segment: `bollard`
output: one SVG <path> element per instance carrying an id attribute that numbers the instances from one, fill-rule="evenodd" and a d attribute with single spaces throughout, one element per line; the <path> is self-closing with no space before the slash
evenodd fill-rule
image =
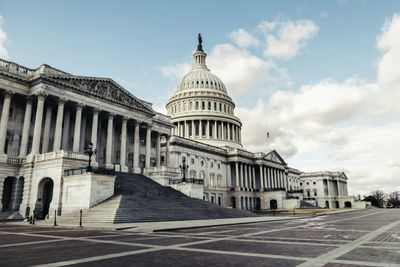
<path id="1" fill-rule="evenodd" d="M 57 215 L 57 211 L 55 209 L 54 214 L 54 226 L 57 226 L 57 222 L 56 219 Z"/>
<path id="2" fill-rule="evenodd" d="M 80 210 L 80 215 L 79 226 L 82 227 L 82 210 Z"/>

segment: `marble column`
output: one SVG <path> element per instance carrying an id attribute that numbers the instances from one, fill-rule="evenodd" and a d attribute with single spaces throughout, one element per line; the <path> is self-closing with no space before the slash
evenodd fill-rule
<path id="1" fill-rule="evenodd" d="M 44 103 L 46 95 L 45 93 L 38 93 L 37 96 L 37 100 L 38 98 L 37 104 L 35 120 L 34 131 L 32 145 L 32 149 L 31 154 L 36 154 L 40 153 L 40 144 L 42 125 L 43 113 Z"/>
<path id="2" fill-rule="evenodd" d="M 113 113 L 109 113 L 108 118 L 107 133 L 106 152 L 106 159 L 105 161 L 106 167 L 111 167 L 113 166 L 112 161 L 112 157 L 113 139 L 113 123 L 114 115 Z"/>
<path id="3" fill-rule="evenodd" d="M 66 109 L 65 111 L 64 118 L 63 133 L 62 142 L 62 146 L 63 150 L 69 151 L 67 150 L 71 149 L 69 148 L 70 126 L 70 117 L 71 113 L 70 110 Z"/>
<path id="4" fill-rule="evenodd" d="M 53 151 L 57 151 L 61 149 L 61 140 L 63 129 L 62 125 L 63 127 L 64 108 L 66 100 L 67 99 L 61 98 L 58 101 L 57 115 L 56 120 L 54 136 L 54 140 Z"/>
<path id="5" fill-rule="evenodd" d="M 337 182 L 337 190 L 338 196 L 341 196 L 341 186 L 340 188 L 341 184 L 339 180 Z"/>
<path id="6" fill-rule="evenodd" d="M 146 137 L 146 150 L 145 167 L 148 168 L 152 165 L 150 163 L 151 157 L 151 138 L 152 126 L 150 125 L 147 126 Z M 187 131 L 187 125 L 185 131 L 185 135 L 187 134 L 186 129 Z M 186 125 L 186 122 L 185 123 Z"/>
<path id="7" fill-rule="evenodd" d="M 244 188 L 244 182 L 243 169 L 243 165 L 244 164 L 240 163 L 240 187 L 243 188 Z"/>
<path id="8" fill-rule="evenodd" d="M 161 165 L 161 135 L 158 131 L 156 139 L 156 166 L 158 169 Z"/>
<path id="9" fill-rule="evenodd" d="M 217 133 L 217 124 L 218 126 L 217 121 L 214 121 L 214 139 L 217 139 L 218 138 Z"/>
<path id="10" fill-rule="evenodd" d="M 95 108 L 93 110 L 92 120 L 91 137 L 91 141 L 93 145 L 93 149 L 95 149 L 97 148 L 97 144 L 98 128 L 99 113 L 99 109 Z"/>
<path id="11" fill-rule="evenodd" d="M 244 170 L 244 187 L 247 188 L 248 188 L 248 175 L 247 168 L 247 164 L 244 164 L 243 168 Z"/>
<path id="12" fill-rule="evenodd" d="M 230 140 L 231 140 L 231 125 L 229 122 L 227 125 L 227 139 Z"/>
<path id="13" fill-rule="evenodd" d="M 87 114 L 86 116 L 84 112 L 82 115 L 82 124 L 81 122 L 82 127 L 80 137 L 80 147 L 79 152 L 83 154 L 84 152 L 85 145 L 87 145 L 86 140 L 87 122 Z"/>
<path id="14" fill-rule="evenodd" d="M 189 138 L 188 123 L 187 121 L 184 121 L 184 136 L 185 138 Z"/>
<path id="15" fill-rule="evenodd" d="M 5 147 L 6 142 L 7 138 L 7 128 L 9 117 L 10 106 L 11 102 L 11 98 L 14 93 L 13 91 L 7 90 L 4 95 L 4 98 L 2 110 L 2 114 L 0 122 L 0 154 L 6 154 Z"/>
<path id="16" fill-rule="evenodd" d="M 255 167 L 253 166 L 251 166 L 252 173 L 253 183 L 253 189 L 256 189 L 256 184 L 255 171 Z"/>
<path id="17" fill-rule="evenodd" d="M 239 188 L 240 187 L 239 178 L 239 169 L 237 161 L 235 164 L 235 176 L 236 188 Z"/>
<path id="18" fill-rule="evenodd" d="M 165 162 L 165 166 L 169 167 L 170 157 L 170 137 L 168 134 L 166 137 L 166 147 Z"/>
<path id="19" fill-rule="evenodd" d="M 73 152 L 79 153 L 80 138 L 81 132 L 81 128 L 82 110 L 84 105 L 80 103 L 77 103 L 76 108 L 75 124 L 74 128 L 73 145 Z"/>
<path id="20" fill-rule="evenodd" d="M 139 154 L 140 136 L 140 123 L 139 121 L 135 121 L 134 138 L 134 166 L 135 172 L 140 172 L 139 159 L 140 155 Z"/>
<path id="21" fill-rule="evenodd" d="M 195 130 L 195 122 L 193 119 L 191 122 L 191 136 L 194 140 L 196 135 Z"/>
<path id="22" fill-rule="evenodd" d="M 202 120 L 199 120 L 199 137 L 202 138 L 203 137 Z"/>
<path id="23" fill-rule="evenodd" d="M 224 124 L 226 123 L 222 122 L 221 123 L 221 139 L 224 140 L 225 140 L 225 133 Z"/>
<path id="24" fill-rule="evenodd" d="M 23 127 L 22 131 L 22 135 L 20 151 L 19 157 L 23 157 L 27 155 L 28 144 L 29 138 L 29 131 L 31 122 L 32 106 L 32 96 L 31 98 L 30 96 L 26 98 L 26 107 L 25 111 Z"/>
<path id="25" fill-rule="evenodd" d="M 206 129 L 206 138 L 209 139 L 210 135 L 210 122 L 211 121 L 207 120 Z"/>
<path id="26" fill-rule="evenodd" d="M 128 119 L 127 117 L 123 117 L 122 119 L 121 136 L 120 156 L 120 159 L 121 171 L 127 172 L 126 160 L 126 156 L 127 140 L 127 123 Z"/>
<path id="27" fill-rule="evenodd" d="M 42 153 L 45 153 L 49 151 L 50 132 L 51 128 L 52 110 L 52 106 L 49 102 L 47 105 L 45 118 L 45 122 L 43 134 Z"/>

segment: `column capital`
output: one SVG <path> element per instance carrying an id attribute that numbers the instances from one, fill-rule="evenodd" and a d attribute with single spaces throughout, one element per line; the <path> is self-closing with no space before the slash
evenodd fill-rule
<path id="1" fill-rule="evenodd" d="M 109 120 L 110 118 L 114 118 L 116 115 L 116 113 L 110 112 L 109 112 L 108 116 Z"/>
<path id="2" fill-rule="evenodd" d="M 47 98 L 48 94 L 48 93 L 42 90 L 39 91 L 34 94 L 37 96 L 38 100 L 44 100 L 46 96 Z"/>
<path id="3" fill-rule="evenodd" d="M 10 98 L 15 94 L 15 91 L 13 90 L 5 90 L 4 93 L 4 97 L 9 99 Z"/>
<path id="4" fill-rule="evenodd" d="M 76 108 L 79 109 L 83 109 L 84 106 L 86 106 L 82 103 L 78 102 L 76 104 Z"/>
<path id="5" fill-rule="evenodd" d="M 27 104 L 31 104 L 33 100 L 33 97 L 30 95 L 29 95 L 25 97 L 26 101 Z"/>
<path id="6" fill-rule="evenodd" d="M 123 122 L 127 122 L 130 118 L 127 116 L 123 116 L 122 119 Z"/>
<path id="7" fill-rule="evenodd" d="M 95 107 L 94 106 L 92 110 L 94 114 L 95 113 L 99 113 L 101 110 L 99 108 Z"/>
<path id="8" fill-rule="evenodd" d="M 57 101 L 59 105 L 64 105 L 68 100 L 64 97 L 59 97 Z"/>

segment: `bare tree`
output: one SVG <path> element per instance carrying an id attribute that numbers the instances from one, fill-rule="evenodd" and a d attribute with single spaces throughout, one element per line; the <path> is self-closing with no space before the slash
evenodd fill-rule
<path id="1" fill-rule="evenodd" d="M 395 207 L 400 207 L 400 191 L 395 191 L 389 194 L 389 204 L 394 206 Z"/>
<path id="2" fill-rule="evenodd" d="M 371 196 L 375 198 L 377 206 L 376 204 L 376 206 L 381 208 L 384 207 L 385 193 L 381 190 L 376 190 L 372 192 L 371 191 Z"/>

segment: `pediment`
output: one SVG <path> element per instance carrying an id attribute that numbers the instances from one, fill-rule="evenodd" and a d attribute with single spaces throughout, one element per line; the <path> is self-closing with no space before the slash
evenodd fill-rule
<path id="1" fill-rule="evenodd" d="M 153 116 L 156 114 L 147 104 L 134 96 L 121 86 L 111 79 L 105 78 L 87 77 L 68 75 L 64 75 L 60 76 L 47 76 L 43 78 L 48 81 L 67 87 L 85 94 L 89 95 L 112 102 L 117 103 L 124 106 L 129 109 L 139 111 L 147 114 Z"/>
<path id="2" fill-rule="evenodd" d="M 286 163 L 276 150 L 274 150 L 270 152 L 265 156 L 265 159 L 282 165 L 286 165 Z"/>

